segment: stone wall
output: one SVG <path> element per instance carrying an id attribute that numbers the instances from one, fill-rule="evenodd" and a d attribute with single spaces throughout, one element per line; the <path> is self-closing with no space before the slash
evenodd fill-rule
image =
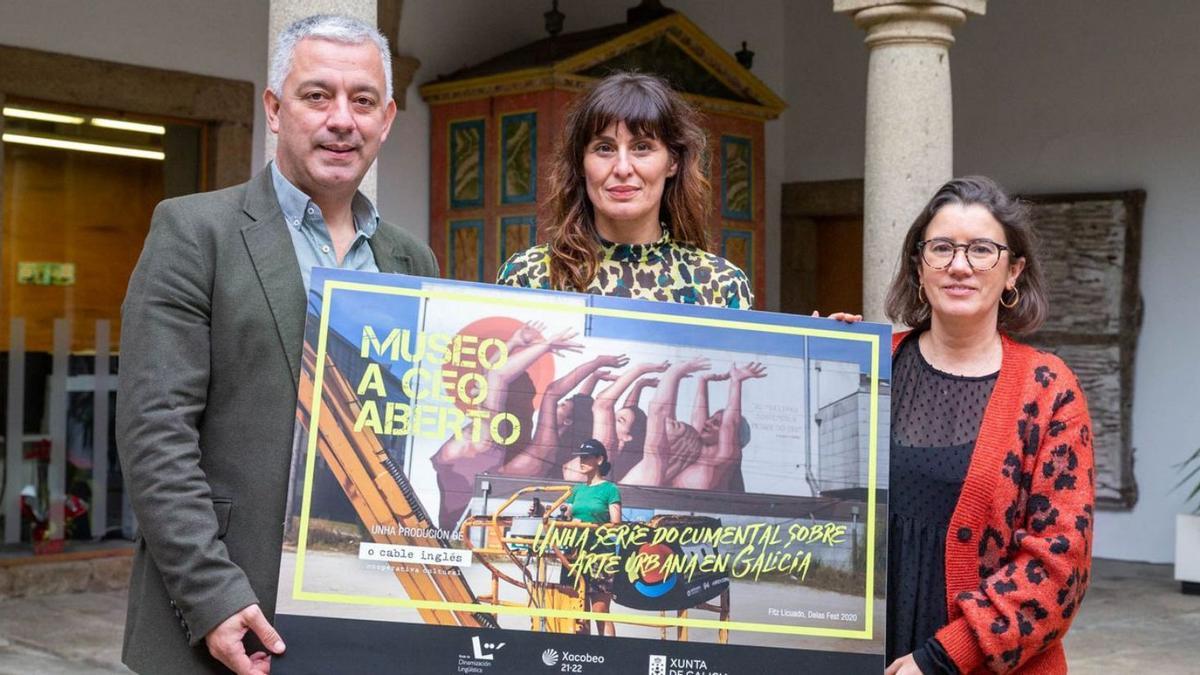
<path id="1" fill-rule="evenodd" d="M 131 549 L 123 549 L 88 558 L 50 556 L 45 560 L 35 557 L 28 557 L 0 560 L 0 599 L 68 593 L 120 590 L 128 587 L 133 558 Z"/>

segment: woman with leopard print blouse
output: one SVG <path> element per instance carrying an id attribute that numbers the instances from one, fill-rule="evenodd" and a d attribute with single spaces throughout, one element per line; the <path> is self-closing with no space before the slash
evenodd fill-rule
<path id="1" fill-rule="evenodd" d="M 637 73 L 615 73 L 598 82 L 567 114 L 563 137 L 552 160 L 550 183 L 550 221 L 546 227 L 548 242 L 513 255 L 499 268 L 498 283 L 518 287 L 563 290 L 622 297 L 748 309 L 754 304 L 747 274 L 727 260 L 709 252 L 708 217 L 713 195 L 703 167 L 707 137 L 698 123 L 698 113 L 660 78 Z M 611 401 L 597 401 L 596 420 L 614 419 L 615 430 L 596 424 L 595 437 L 620 439 L 613 453 L 614 462 L 625 471 L 640 452 L 647 436 L 647 416 L 635 406 L 613 412 Z M 701 433 L 721 426 L 720 412 L 708 425 L 695 429 Z M 830 317 L 851 322 L 862 317 L 838 312 Z M 730 485 L 741 486 L 740 471 L 732 471 Z M 705 446 L 718 453 L 718 443 Z"/>
<path id="2" fill-rule="evenodd" d="M 1062 639 L 1076 613 L 1089 579 L 1094 494 L 1091 425 L 1085 398 L 1074 373 L 1058 358 L 1015 341 L 1009 336 L 1034 332 L 1048 312 L 1027 209 L 986 177 L 955 178 L 940 188 L 909 229 L 887 300 L 888 317 L 913 329 L 895 336 L 892 379 L 888 565 L 887 675 L 992 672 L 1066 673 Z"/>
<path id="3" fill-rule="evenodd" d="M 598 82 L 568 113 L 559 150 L 551 162 L 551 219 L 546 228 L 548 242 L 517 253 L 500 267 L 498 284 L 744 309 L 752 308 L 753 298 L 747 275 L 735 265 L 709 251 L 708 215 L 712 197 L 702 162 L 707 139 L 697 120 L 698 113 L 661 79 L 645 74 L 615 73 Z M 614 412 L 596 410 L 598 420 L 614 415 L 615 435 L 598 428 L 595 435 L 621 438 L 612 455 L 628 469 L 628 457 L 639 453 L 646 434 L 645 413 L 629 408 Z"/>
<path id="4" fill-rule="evenodd" d="M 608 76 L 582 97 L 567 116 L 564 135 L 551 168 L 551 218 L 546 227 L 548 242 L 513 255 L 500 269 L 497 282 L 506 285 L 749 309 L 754 301 L 746 274 L 727 260 L 709 252 L 708 213 L 712 200 L 702 161 L 707 138 L 697 122 L 697 112 L 659 78 L 645 74 L 619 73 Z"/>

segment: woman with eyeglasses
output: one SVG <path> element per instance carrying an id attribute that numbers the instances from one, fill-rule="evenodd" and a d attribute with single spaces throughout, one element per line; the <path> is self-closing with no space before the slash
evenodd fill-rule
<path id="1" fill-rule="evenodd" d="M 1086 401 L 1075 374 L 1057 357 L 1014 340 L 1042 325 L 1049 311 L 1028 209 L 986 177 L 964 177 L 943 184 L 909 228 L 885 305 L 889 318 L 912 329 L 895 335 L 893 347 L 888 559 L 887 674 L 999 672 L 1067 673 L 1062 639 L 1075 615 L 1089 580 L 1094 495 L 1091 426 Z"/>

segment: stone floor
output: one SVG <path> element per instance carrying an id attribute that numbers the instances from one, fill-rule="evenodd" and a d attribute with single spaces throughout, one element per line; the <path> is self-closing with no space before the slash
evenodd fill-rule
<path id="1" fill-rule="evenodd" d="M 120 662 L 121 642 L 126 602 L 126 591 L 100 591 L 62 594 L 0 600 L 0 673 L 7 675 L 27 674 L 50 675 L 94 675 L 130 672 Z"/>
<path id="2" fill-rule="evenodd" d="M 1182 595 L 1179 582 L 1173 580 L 1173 566 L 1096 560 L 1093 566 L 1093 581 L 1082 606 L 1082 611 L 1065 639 L 1066 651 L 1072 673 L 1143 673 L 1147 675 L 1200 674 L 1200 595 Z"/>
<path id="3" fill-rule="evenodd" d="M 1137 673 L 1164 675 L 1200 674 L 1200 596 L 1184 596 L 1173 579 L 1171 566 L 1097 560 L 1094 566 L 1094 580 L 1080 614 L 1065 641 L 1072 674 Z M 0 674 L 88 675 L 129 673 L 120 663 L 120 644 L 126 597 L 121 590 L 0 600 Z"/>

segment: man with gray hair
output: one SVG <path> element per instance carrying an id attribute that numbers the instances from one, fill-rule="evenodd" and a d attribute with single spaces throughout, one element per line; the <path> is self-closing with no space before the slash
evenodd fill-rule
<path id="1" fill-rule="evenodd" d="M 387 43 L 374 27 L 347 17 L 323 15 L 297 21 L 280 34 L 263 100 L 268 126 L 279 138 L 274 162 L 247 183 L 219 191 L 160 202 L 124 301 L 117 417 L 118 450 L 140 530 L 131 582 L 123 659 L 135 671 L 151 673 L 269 673 L 271 654 L 282 654 L 285 643 L 271 625 L 278 577 L 310 273 L 314 266 L 437 276 L 437 266 L 431 251 L 400 228 L 380 220 L 373 204 L 357 188 L 386 138 L 395 115 Z"/>

